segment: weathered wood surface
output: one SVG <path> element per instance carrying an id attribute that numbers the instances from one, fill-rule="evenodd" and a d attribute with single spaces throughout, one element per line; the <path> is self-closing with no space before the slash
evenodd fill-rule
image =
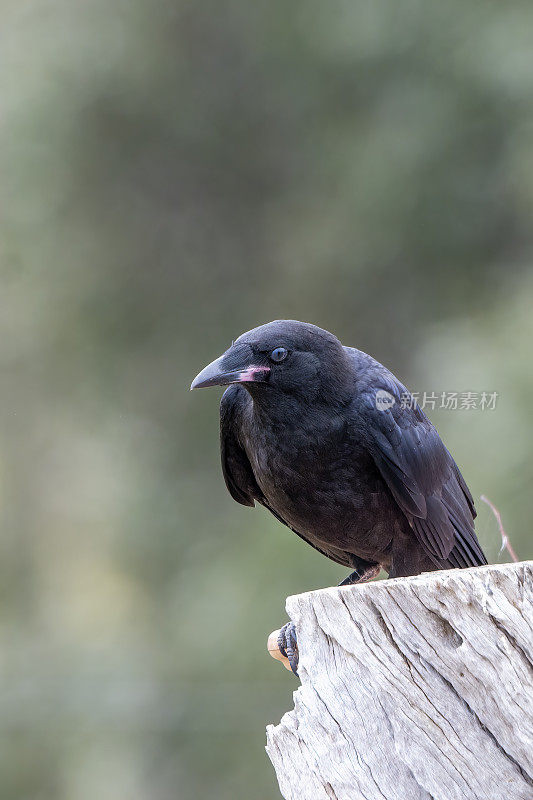
<path id="1" fill-rule="evenodd" d="M 532 593 L 533 561 L 462 570 L 453 570 L 356 586 L 325 589 L 287 598 L 287 611 L 296 624 L 299 642 L 301 687 L 294 694 L 295 709 L 285 714 L 279 725 L 267 728 L 267 751 L 275 767 L 282 795 L 291 800 L 533 800 L 533 644 Z"/>

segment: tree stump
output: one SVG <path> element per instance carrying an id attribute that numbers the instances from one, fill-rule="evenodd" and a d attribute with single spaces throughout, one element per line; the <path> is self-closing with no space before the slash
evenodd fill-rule
<path id="1" fill-rule="evenodd" d="M 355 586 L 330 588 L 290 597 L 286 609 L 296 625 L 299 645 L 301 687 L 294 693 L 294 710 L 285 714 L 278 726 L 267 727 L 267 751 L 276 771 L 282 795 L 288 800 L 533 800 L 533 623 L 531 618 L 533 561 L 460 570 L 443 571 Z"/>

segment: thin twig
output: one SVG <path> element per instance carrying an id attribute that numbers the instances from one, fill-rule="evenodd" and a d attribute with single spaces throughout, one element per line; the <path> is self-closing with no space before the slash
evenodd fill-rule
<path id="1" fill-rule="evenodd" d="M 496 507 L 485 495 L 481 495 L 480 499 L 490 507 L 498 523 L 502 542 L 502 546 L 500 550 L 500 554 L 506 548 L 514 562 L 518 562 L 519 560 L 504 529 L 500 513 Z"/>

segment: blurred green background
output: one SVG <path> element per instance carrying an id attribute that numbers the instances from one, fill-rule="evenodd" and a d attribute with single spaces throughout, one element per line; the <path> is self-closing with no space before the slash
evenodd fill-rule
<path id="1" fill-rule="evenodd" d="M 491 561 L 500 558 L 497 523 L 478 497 L 484 492 L 498 505 L 520 558 L 531 557 L 533 265 L 533 5 L 529 2 L 353 0 L 349 2 L 184 2 L 165 0 L 16 0 L 0 2 L 1 149 L 0 439 L 0 775 L 2 800 L 194 800 L 198 798 L 275 800 L 280 794 L 264 749 L 264 727 L 290 708 L 297 682 L 266 655 L 266 635 L 285 621 L 285 596 L 335 583 L 346 575 L 263 512 L 238 507 L 226 492 L 218 464 L 218 391 L 188 393 L 192 377 L 245 330 L 278 317 L 313 321 L 381 360 L 415 391 L 498 391 L 495 411 L 429 411 L 478 500 L 480 538 Z"/>

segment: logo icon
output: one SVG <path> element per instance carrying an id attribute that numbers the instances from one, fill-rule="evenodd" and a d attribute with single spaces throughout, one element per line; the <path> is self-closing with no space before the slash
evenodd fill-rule
<path id="1" fill-rule="evenodd" d="M 394 396 L 387 391 L 382 389 L 381 389 L 376 392 L 375 404 L 376 402 L 376 408 L 381 411 L 385 411 L 391 408 L 395 404 L 395 400 Z"/>

